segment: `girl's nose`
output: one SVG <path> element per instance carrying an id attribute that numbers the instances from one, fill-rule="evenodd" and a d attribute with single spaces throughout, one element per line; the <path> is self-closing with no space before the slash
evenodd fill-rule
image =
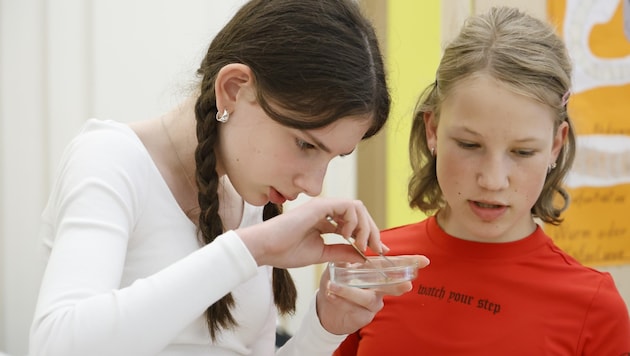
<path id="1" fill-rule="evenodd" d="M 486 158 L 484 162 L 478 166 L 477 181 L 478 185 L 488 190 L 497 190 L 506 189 L 509 185 L 509 168 L 507 163 L 502 160 L 504 159 L 498 158 Z"/>
<path id="2" fill-rule="evenodd" d="M 310 196 L 317 196 L 321 194 L 323 185 L 323 181 L 327 170 L 327 164 L 323 164 L 325 165 L 307 167 L 302 171 L 298 173 L 293 183 L 302 190 L 306 194 Z"/>

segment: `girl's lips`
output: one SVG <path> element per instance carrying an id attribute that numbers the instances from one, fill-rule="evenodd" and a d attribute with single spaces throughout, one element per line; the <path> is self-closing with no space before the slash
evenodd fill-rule
<path id="1" fill-rule="evenodd" d="M 469 201 L 469 205 L 473 213 L 478 216 L 481 220 L 486 221 L 492 221 L 498 218 L 505 213 L 508 208 L 507 206 L 503 205 L 484 202 L 473 201 Z"/>
<path id="2" fill-rule="evenodd" d="M 474 201 L 472 202 L 482 208 L 486 208 L 490 209 L 495 208 L 499 208 L 505 206 L 502 204 L 492 203 L 488 202 Z"/>
<path id="3" fill-rule="evenodd" d="M 282 204 L 288 199 L 285 197 L 276 190 L 274 188 L 270 188 L 269 197 L 269 199 L 272 203 L 277 204 Z"/>

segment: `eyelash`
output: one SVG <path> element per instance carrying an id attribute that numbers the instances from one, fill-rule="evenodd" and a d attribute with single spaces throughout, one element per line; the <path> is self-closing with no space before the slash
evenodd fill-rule
<path id="1" fill-rule="evenodd" d="M 467 149 L 471 149 L 479 147 L 479 145 L 477 144 L 468 143 L 460 141 L 457 141 L 457 145 L 462 148 Z"/>
<path id="2" fill-rule="evenodd" d="M 296 144 L 300 150 L 304 150 L 304 151 L 312 149 L 316 148 L 315 147 L 315 146 L 303 140 L 298 138 L 297 140 L 296 138 Z"/>
<path id="3" fill-rule="evenodd" d="M 520 156 L 525 157 L 529 157 L 533 156 L 535 152 L 533 151 L 519 150 L 514 151 Z"/>
<path id="4" fill-rule="evenodd" d="M 471 150 L 480 147 L 480 145 L 472 143 L 468 143 L 460 141 L 457 141 L 457 145 L 462 148 L 464 149 Z M 534 155 L 536 151 L 530 150 L 514 150 L 513 152 L 519 156 L 524 157 L 530 157 Z"/>

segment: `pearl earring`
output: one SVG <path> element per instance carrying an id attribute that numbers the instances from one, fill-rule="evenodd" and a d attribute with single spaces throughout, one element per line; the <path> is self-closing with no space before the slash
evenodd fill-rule
<path id="1" fill-rule="evenodd" d="M 228 121 L 229 117 L 229 113 L 225 108 L 220 116 L 218 111 L 216 115 L 216 120 L 222 123 L 224 123 Z"/>

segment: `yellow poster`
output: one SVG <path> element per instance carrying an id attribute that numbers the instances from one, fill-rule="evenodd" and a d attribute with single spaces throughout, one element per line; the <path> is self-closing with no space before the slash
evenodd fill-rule
<path id="1" fill-rule="evenodd" d="M 556 24 L 567 45 L 574 67 L 572 94 L 569 103 L 569 114 L 576 126 L 578 148 L 575 164 L 566 181 L 572 199 L 568 210 L 563 214 L 564 222 L 558 227 L 546 225 L 545 229 L 560 247 L 587 265 L 613 265 L 630 263 L 630 0 L 551 0 L 547 2 L 549 19 Z"/>

